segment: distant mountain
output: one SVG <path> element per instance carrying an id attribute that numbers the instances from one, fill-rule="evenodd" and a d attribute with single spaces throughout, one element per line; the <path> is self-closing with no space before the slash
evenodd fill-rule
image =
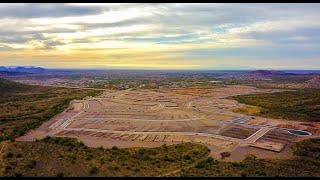
<path id="1" fill-rule="evenodd" d="M 41 73 L 45 72 L 45 69 L 40 67 L 26 66 L 0 66 L 0 72 L 11 72 L 26 73 L 30 73 L 34 74 Z"/>
<path id="2" fill-rule="evenodd" d="M 273 78 L 271 77 L 282 75 L 286 75 L 286 73 L 281 71 L 277 71 L 261 70 L 255 70 L 257 71 L 252 71 L 247 73 L 243 76 L 248 79 L 261 80 L 269 80 Z"/>
<path id="3" fill-rule="evenodd" d="M 264 70 L 256 70 L 254 71 L 248 71 L 240 73 L 233 74 L 227 75 L 229 78 L 233 78 L 243 80 L 272 80 L 273 77 L 278 76 L 296 75 L 293 73 L 289 73 L 282 71 Z"/>
<path id="4" fill-rule="evenodd" d="M 0 71 L 0 77 L 3 76 L 3 77 L 8 76 L 12 76 L 27 75 L 32 73 L 20 72 L 14 72 L 4 71 Z"/>
<path id="5" fill-rule="evenodd" d="M 255 70 L 257 71 L 252 71 L 248 72 L 248 74 L 253 75 L 265 76 L 280 75 L 286 75 L 287 73 L 282 71 L 278 71 L 262 70 Z"/>

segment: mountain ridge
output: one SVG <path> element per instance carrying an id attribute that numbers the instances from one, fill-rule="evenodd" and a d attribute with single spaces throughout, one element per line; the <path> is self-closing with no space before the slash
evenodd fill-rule
<path id="1" fill-rule="evenodd" d="M 42 73 L 46 71 L 46 69 L 40 67 L 30 66 L 0 66 L 0 72 L 9 72 L 26 73 Z"/>

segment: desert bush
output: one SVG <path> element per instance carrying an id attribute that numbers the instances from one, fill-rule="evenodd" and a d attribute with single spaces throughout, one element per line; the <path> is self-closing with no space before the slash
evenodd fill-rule
<path id="1" fill-rule="evenodd" d="M 220 152 L 221 158 L 222 159 L 224 159 L 231 156 L 231 153 L 229 152 L 222 152 L 221 154 Z"/>
<path id="2" fill-rule="evenodd" d="M 36 163 L 37 163 L 36 160 L 30 160 L 27 165 L 27 167 L 31 169 L 35 167 Z"/>
<path id="3" fill-rule="evenodd" d="M 12 158 L 14 154 L 12 152 L 8 152 L 5 157 L 8 158 Z"/>
<path id="4" fill-rule="evenodd" d="M 98 168 L 96 166 L 92 166 L 90 169 L 89 173 L 92 174 L 96 174 L 98 172 Z"/>
<path id="5" fill-rule="evenodd" d="M 64 177 L 64 173 L 63 172 L 59 172 L 55 175 L 58 177 Z"/>

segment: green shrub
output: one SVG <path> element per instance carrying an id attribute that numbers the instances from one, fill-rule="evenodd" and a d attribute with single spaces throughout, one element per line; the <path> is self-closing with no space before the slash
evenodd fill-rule
<path id="1" fill-rule="evenodd" d="M 63 172 L 59 172 L 55 175 L 58 177 L 64 177 L 64 173 Z"/>
<path id="2" fill-rule="evenodd" d="M 35 161 L 37 160 L 30 160 L 27 165 L 27 167 L 31 169 L 35 167 L 37 162 Z"/>
<path id="3" fill-rule="evenodd" d="M 6 155 L 6 158 L 12 158 L 14 154 L 12 152 L 8 152 Z"/>
<path id="4" fill-rule="evenodd" d="M 212 157 L 208 157 L 207 159 L 198 163 L 195 167 L 198 169 L 209 168 L 210 167 L 212 162 L 213 162 L 214 159 Z"/>
<path id="5" fill-rule="evenodd" d="M 89 172 L 91 173 L 89 174 L 96 174 L 98 172 L 98 168 L 96 166 L 92 166 L 94 167 L 91 167 Z"/>

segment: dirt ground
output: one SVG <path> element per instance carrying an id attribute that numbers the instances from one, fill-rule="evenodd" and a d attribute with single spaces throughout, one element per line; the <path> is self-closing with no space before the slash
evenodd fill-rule
<path id="1" fill-rule="evenodd" d="M 221 152 L 231 152 L 230 160 L 237 161 L 243 159 L 245 154 L 252 153 L 261 157 L 288 157 L 289 153 L 285 148 L 291 142 L 283 141 L 285 149 L 278 153 L 262 149 L 248 146 L 257 142 L 274 129 L 284 127 L 285 121 L 280 120 L 249 116 L 233 112 L 233 110 L 243 106 L 235 101 L 226 98 L 231 96 L 256 93 L 270 93 L 278 91 L 270 89 L 259 89 L 247 86 L 228 86 L 212 89 L 188 88 L 157 90 L 127 90 L 111 92 L 107 91 L 99 97 L 76 100 L 72 101 L 68 109 L 63 112 L 44 124 L 36 130 L 32 131 L 21 137 L 16 139 L 20 141 L 32 141 L 43 138 L 46 136 L 75 137 L 82 141 L 87 145 L 93 147 L 97 147 L 101 146 L 108 147 L 116 146 L 121 147 L 155 147 L 164 144 L 171 144 L 185 142 L 191 142 L 205 144 L 211 149 L 211 155 L 219 160 Z M 298 129 L 304 129 L 304 126 L 298 124 L 293 128 Z"/>

